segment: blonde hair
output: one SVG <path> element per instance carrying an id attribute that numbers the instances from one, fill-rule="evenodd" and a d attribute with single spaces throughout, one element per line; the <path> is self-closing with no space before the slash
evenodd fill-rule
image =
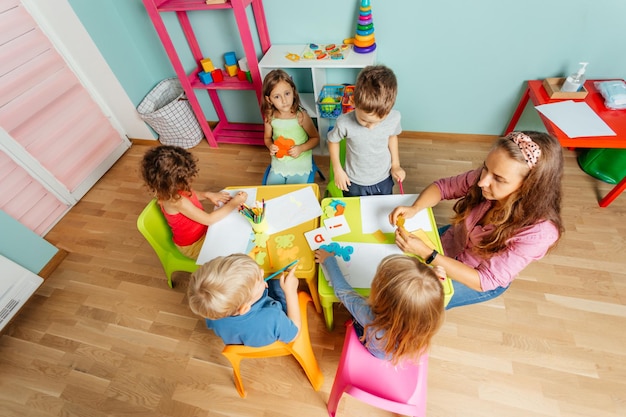
<path id="1" fill-rule="evenodd" d="M 440 279 L 431 268 L 423 264 L 416 258 L 398 254 L 385 257 L 378 267 L 372 283 L 370 296 L 368 300 L 374 319 L 371 323 L 365 326 L 365 335 L 369 331 L 375 333 L 384 332 L 379 342 L 387 356 L 391 356 L 394 364 L 402 360 L 416 360 L 430 345 L 431 340 L 444 321 L 444 293 Z"/>
<path id="2" fill-rule="evenodd" d="M 190 309 L 197 315 L 213 320 L 235 315 L 243 304 L 250 302 L 255 285 L 260 278 L 260 268 L 252 258 L 244 254 L 233 254 L 228 256 L 220 256 L 204 264 L 192 274 L 188 287 L 187 293 Z"/>

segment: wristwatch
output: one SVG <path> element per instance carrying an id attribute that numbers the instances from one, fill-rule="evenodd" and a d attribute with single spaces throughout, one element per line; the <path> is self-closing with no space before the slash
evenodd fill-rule
<path id="1" fill-rule="evenodd" d="M 431 264 L 435 259 L 438 254 L 439 254 L 437 250 L 433 250 L 433 251 L 430 255 L 425 261 L 426 264 Z"/>

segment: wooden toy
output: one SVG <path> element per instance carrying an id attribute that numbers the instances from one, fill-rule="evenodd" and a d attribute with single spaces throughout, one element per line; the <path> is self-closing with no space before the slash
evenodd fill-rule
<path id="1" fill-rule="evenodd" d="M 224 54 L 224 61 L 226 66 L 236 66 L 237 64 L 237 60 L 235 52 L 228 52 Z"/>
<path id="2" fill-rule="evenodd" d="M 207 85 L 212 83 L 213 81 L 213 79 L 210 73 L 209 72 L 201 71 L 198 73 L 198 77 L 203 84 Z"/>
<path id="3" fill-rule="evenodd" d="M 214 82 L 219 82 L 223 81 L 223 74 L 222 70 L 218 68 L 219 69 L 215 69 L 210 73 L 212 78 Z"/>
<path id="4" fill-rule="evenodd" d="M 204 72 L 205 72 L 209 73 L 215 69 L 213 64 L 210 58 L 205 58 L 200 61 L 200 62 Z"/>

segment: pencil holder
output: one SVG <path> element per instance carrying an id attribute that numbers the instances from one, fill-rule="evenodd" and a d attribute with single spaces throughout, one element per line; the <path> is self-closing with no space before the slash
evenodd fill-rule
<path id="1" fill-rule="evenodd" d="M 252 227 L 254 233 L 257 234 L 263 234 L 267 232 L 268 228 L 268 223 L 266 218 L 264 218 L 259 222 L 255 222 L 251 220 L 249 220 Z"/>

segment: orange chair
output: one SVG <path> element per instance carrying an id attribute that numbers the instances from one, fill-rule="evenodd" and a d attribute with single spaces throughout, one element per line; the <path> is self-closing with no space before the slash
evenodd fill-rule
<path id="1" fill-rule="evenodd" d="M 299 292 L 298 295 L 301 317 L 301 326 L 299 334 L 294 341 L 287 343 L 278 341 L 266 346 L 258 347 L 252 347 L 241 345 L 226 345 L 222 353 L 230 362 L 233 368 L 234 380 L 237 391 L 242 398 L 246 398 L 246 392 L 244 388 L 240 373 L 240 363 L 243 359 L 256 358 L 262 358 L 291 355 L 298 361 L 315 390 L 318 391 L 323 383 L 323 375 L 319 367 L 313 352 L 310 340 L 309 334 L 307 314 L 307 304 L 313 300 L 308 293 L 303 292 Z"/>

